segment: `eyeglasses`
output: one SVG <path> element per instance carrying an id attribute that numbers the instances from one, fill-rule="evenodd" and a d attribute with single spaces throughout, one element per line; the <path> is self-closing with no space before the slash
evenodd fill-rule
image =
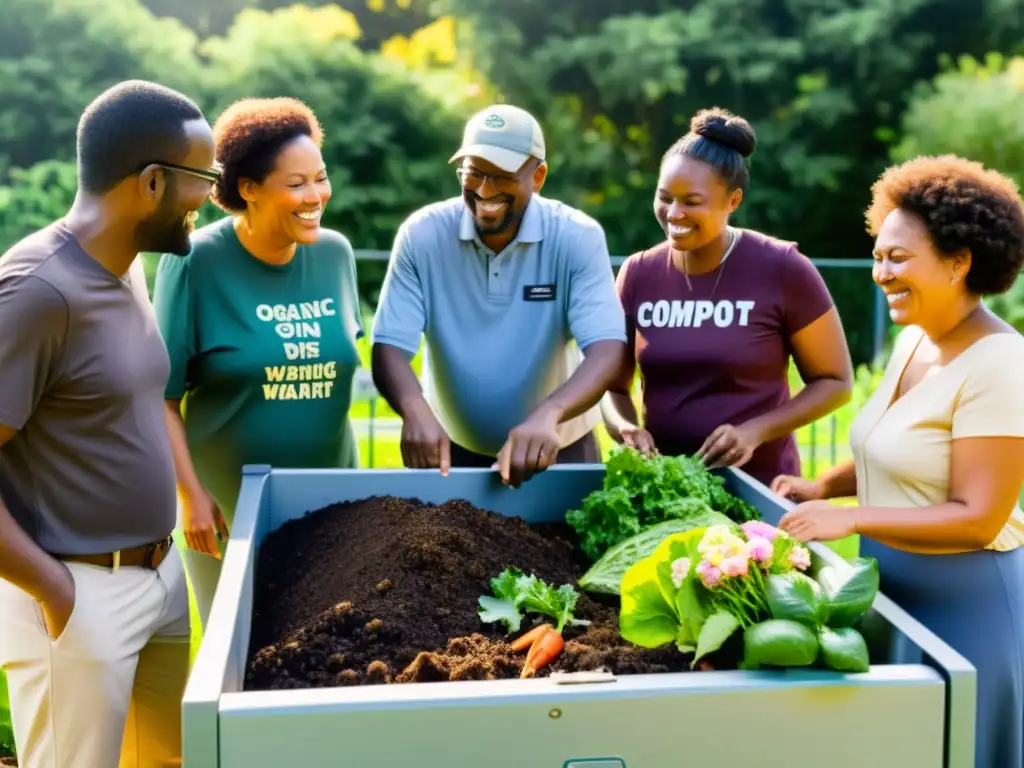
<path id="1" fill-rule="evenodd" d="M 525 175 L 529 173 L 529 169 L 524 169 L 513 176 L 490 174 L 485 174 L 473 168 L 460 167 L 455 170 L 461 185 L 471 189 L 479 188 L 485 181 L 490 180 L 493 186 L 500 188 L 508 188 L 517 185 Z"/>
<path id="2" fill-rule="evenodd" d="M 221 181 L 221 172 L 219 168 L 208 170 L 199 169 L 177 164 L 161 162 L 154 162 L 146 164 L 143 168 L 153 165 L 157 167 L 180 172 L 190 175 L 215 183 Z"/>

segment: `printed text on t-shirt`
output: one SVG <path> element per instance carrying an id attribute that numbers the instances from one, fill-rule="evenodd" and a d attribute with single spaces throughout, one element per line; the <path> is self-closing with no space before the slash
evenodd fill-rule
<path id="1" fill-rule="evenodd" d="M 637 326 L 644 328 L 652 327 L 661 328 L 692 327 L 696 328 L 713 323 L 716 327 L 724 328 L 736 325 L 743 327 L 748 325 L 750 314 L 756 303 L 748 300 L 734 301 L 722 299 L 717 302 L 705 300 L 661 300 L 654 302 L 647 301 L 640 304 L 637 311 Z"/>
<path id="2" fill-rule="evenodd" d="M 275 333 L 283 340 L 283 349 L 288 360 L 319 360 L 321 352 L 319 341 L 322 335 L 320 319 L 335 317 L 334 298 L 326 298 L 316 301 L 274 305 L 262 304 L 256 308 L 256 315 L 261 321 L 274 324 Z M 330 399 L 336 373 L 336 363 L 332 361 L 325 363 L 269 366 L 265 367 L 267 382 L 263 386 L 265 399 L 274 400 Z"/>

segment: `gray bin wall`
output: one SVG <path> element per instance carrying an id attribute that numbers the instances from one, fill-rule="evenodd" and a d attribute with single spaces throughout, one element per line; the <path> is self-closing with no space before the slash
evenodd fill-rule
<path id="1" fill-rule="evenodd" d="M 609 682 L 576 683 L 551 679 L 394 685 L 295 691 L 242 692 L 249 640 L 253 568 L 262 538 L 286 521 L 336 502 L 382 495 L 413 497 L 432 503 L 461 497 L 480 507 L 535 522 L 558 520 L 603 481 L 604 465 L 558 465 L 518 489 L 504 488 L 491 470 L 455 469 L 446 479 L 434 470 L 277 470 L 247 466 L 220 583 L 205 638 L 184 699 L 184 768 L 232 768 L 285 765 L 338 768 L 667 768 L 674 765 L 787 767 L 808 759 L 831 768 L 858 768 L 869 765 L 909 768 L 968 768 L 973 765 L 974 668 L 883 595 L 879 595 L 863 629 L 872 653 L 872 670 L 863 675 L 844 675 L 823 670 L 764 672 L 724 671 L 618 677 Z M 740 470 L 725 472 L 728 489 L 756 505 L 765 519 L 775 524 L 789 505 Z M 815 565 L 842 562 L 827 546 L 811 545 Z M 890 664 L 897 650 L 905 660 L 908 647 L 916 657 L 908 664 Z"/>

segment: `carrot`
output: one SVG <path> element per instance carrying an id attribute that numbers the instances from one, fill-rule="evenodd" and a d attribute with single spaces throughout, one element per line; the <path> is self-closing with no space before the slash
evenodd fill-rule
<path id="1" fill-rule="evenodd" d="M 560 654 L 564 647 L 564 640 L 560 632 L 552 629 L 538 638 L 531 647 L 519 678 L 533 677 L 537 671 L 552 661 Z"/>
<path id="2" fill-rule="evenodd" d="M 511 643 L 511 647 L 513 651 L 519 652 L 527 649 L 537 640 L 549 631 L 553 629 L 552 625 L 548 623 L 542 623 L 524 634 Z"/>

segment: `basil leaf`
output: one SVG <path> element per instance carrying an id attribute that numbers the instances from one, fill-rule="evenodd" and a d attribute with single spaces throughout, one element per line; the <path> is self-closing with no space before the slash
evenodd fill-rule
<path id="1" fill-rule="evenodd" d="M 814 628 L 824 624 L 828 614 L 828 604 L 821 586 L 813 579 L 798 571 L 791 571 L 787 573 L 770 575 L 766 581 L 766 598 L 772 617 L 776 619 L 786 619 L 800 622 Z"/>
<path id="2" fill-rule="evenodd" d="M 848 568 L 842 567 L 837 570 L 833 565 L 823 568 L 818 577 L 828 602 L 828 616 L 827 625 L 832 628 L 850 627 L 855 625 L 870 608 L 878 591 L 880 578 L 877 561 L 872 558 L 856 558 L 850 562 Z"/>
<path id="3" fill-rule="evenodd" d="M 782 667 L 810 666 L 818 659 L 819 645 L 816 635 L 805 625 L 795 621 L 782 619 L 770 619 L 747 628 L 744 634 L 744 669 L 755 669 L 763 665 Z"/>
<path id="4" fill-rule="evenodd" d="M 834 630 L 825 627 L 821 632 L 819 637 L 821 657 L 825 666 L 836 671 L 858 673 L 868 672 L 870 666 L 868 651 L 864 638 L 855 628 L 841 628 Z"/>
<path id="5" fill-rule="evenodd" d="M 696 654 L 691 664 L 691 669 L 703 657 L 710 653 L 717 651 L 740 626 L 739 620 L 731 613 L 727 611 L 719 611 L 707 618 L 702 627 L 697 642 Z"/>

